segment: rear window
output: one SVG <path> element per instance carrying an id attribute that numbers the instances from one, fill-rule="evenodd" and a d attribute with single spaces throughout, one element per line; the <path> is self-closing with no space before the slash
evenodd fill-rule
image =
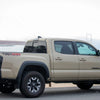
<path id="1" fill-rule="evenodd" d="M 36 41 L 31 41 L 27 42 L 23 52 L 25 52 L 28 53 L 26 52 L 31 53 L 47 53 L 47 50 L 46 41 L 42 41 L 34 40 Z"/>

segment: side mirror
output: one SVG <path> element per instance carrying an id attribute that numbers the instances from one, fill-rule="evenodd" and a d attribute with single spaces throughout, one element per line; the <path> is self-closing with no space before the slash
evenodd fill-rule
<path id="1" fill-rule="evenodd" d="M 100 56 L 100 51 L 98 49 L 97 52 L 97 56 Z"/>

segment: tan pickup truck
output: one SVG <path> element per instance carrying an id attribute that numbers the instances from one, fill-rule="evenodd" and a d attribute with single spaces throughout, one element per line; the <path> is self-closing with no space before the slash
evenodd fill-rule
<path id="1" fill-rule="evenodd" d="M 3 93 L 11 93 L 16 89 L 18 88 L 24 96 L 31 98 L 40 96 L 43 92 L 45 88 L 45 83 L 55 82 L 56 83 L 67 83 L 69 82 L 75 84 L 81 89 L 90 89 L 93 85 L 94 84 L 100 84 L 100 54 L 99 50 L 98 50 L 90 44 L 86 42 L 78 40 L 68 39 L 64 39 L 46 38 L 42 38 L 38 38 L 33 40 L 28 41 L 25 46 L 23 53 L 7 52 L 0 53 L 0 91 Z"/>

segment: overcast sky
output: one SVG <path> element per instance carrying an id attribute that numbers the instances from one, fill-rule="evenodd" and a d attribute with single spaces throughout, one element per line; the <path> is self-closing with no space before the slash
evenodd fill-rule
<path id="1" fill-rule="evenodd" d="M 85 38 L 100 39 L 100 0 L 0 0 L 0 40 L 22 40 L 26 41 L 26 40 L 34 38 L 40 35 L 43 37 L 54 37 L 73 38 Z"/>

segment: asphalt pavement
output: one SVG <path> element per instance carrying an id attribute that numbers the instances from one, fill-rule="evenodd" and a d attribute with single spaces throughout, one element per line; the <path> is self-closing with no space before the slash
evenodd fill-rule
<path id="1" fill-rule="evenodd" d="M 79 88 L 75 87 L 65 87 L 51 88 L 46 88 L 44 94 L 38 98 L 32 98 L 30 99 L 39 100 L 100 100 L 100 86 L 96 86 L 92 87 L 90 90 L 84 91 L 86 90 L 80 90 Z M 11 94 L 4 94 L 0 93 L 0 99 L 3 100 L 3 99 L 8 100 L 12 100 L 10 99 L 17 100 L 29 100 L 29 98 L 25 98 L 19 91 L 20 90 L 17 90 Z"/>

